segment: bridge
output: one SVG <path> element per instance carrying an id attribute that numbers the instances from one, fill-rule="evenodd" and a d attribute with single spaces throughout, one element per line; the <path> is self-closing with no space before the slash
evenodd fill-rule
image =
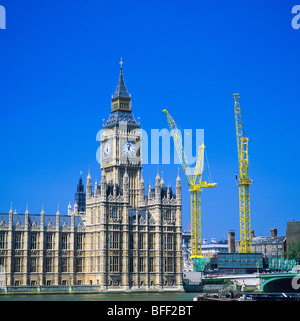
<path id="1" fill-rule="evenodd" d="M 285 272 L 281 273 L 269 273 L 259 274 L 260 282 L 260 288 L 262 292 L 279 292 L 296 293 L 300 293 L 300 274 L 298 273 L 288 272 Z"/>
<path id="2" fill-rule="evenodd" d="M 280 273 L 260 273 L 246 274 L 226 275 L 215 277 L 217 279 L 227 279 L 239 286 L 245 285 L 249 292 L 250 289 L 257 291 L 256 290 L 267 293 L 300 293 L 300 273 L 292 272 L 282 272 Z"/>

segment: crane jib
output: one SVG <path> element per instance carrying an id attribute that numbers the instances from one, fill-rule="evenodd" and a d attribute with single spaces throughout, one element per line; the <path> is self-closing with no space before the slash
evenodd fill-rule
<path id="1" fill-rule="evenodd" d="M 177 126 L 175 122 L 167 110 L 164 109 L 163 111 L 166 115 L 168 123 L 174 142 L 184 173 L 187 178 L 188 184 L 190 188 L 191 198 L 191 258 L 196 259 L 202 258 L 201 235 L 201 192 L 203 188 L 212 188 L 216 187 L 217 183 L 207 183 L 206 181 L 202 181 L 202 174 L 204 166 L 204 153 L 205 147 L 203 143 L 199 148 L 198 157 L 196 164 L 195 170 L 193 175 L 191 175 L 191 170 L 184 151 L 182 143 L 181 135 L 178 135 L 178 130 Z"/>

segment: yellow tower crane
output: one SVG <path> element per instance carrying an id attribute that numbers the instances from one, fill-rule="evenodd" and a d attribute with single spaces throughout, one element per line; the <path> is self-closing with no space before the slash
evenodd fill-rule
<path id="1" fill-rule="evenodd" d="M 213 188 L 218 185 L 215 183 L 207 183 L 206 181 L 202 181 L 202 175 L 204 164 L 204 151 L 205 147 L 203 143 L 199 148 L 198 156 L 193 176 L 191 173 L 191 170 L 184 151 L 182 141 L 181 135 L 179 131 L 175 122 L 167 110 L 164 109 L 163 111 L 166 115 L 170 131 L 173 138 L 175 147 L 180 160 L 181 164 L 189 185 L 191 194 L 191 258 L 196 259 L 202 258 L 201 237 L 201 194 L 202 188 Z"/>
<path id="2" fill-rule="evenodd" d="M 233 94 L 235 102 L 234 110 L 235 112 L 236 134 L 237 138 L 238 162 L 239 162 L 239 175 L 240 176 L 236 175 L 236 179 L 238 183 L 239 189 L 239 204 L 240 226 L 240 253 L 251 253 L 251 233 L 250 210 L 250 192 L 249 188 L 253 180 L 248 177 L 248 138 L 244 136 L 244 133 L 242 123 L 241 109 L 239 99 L 239 94 Z"/>

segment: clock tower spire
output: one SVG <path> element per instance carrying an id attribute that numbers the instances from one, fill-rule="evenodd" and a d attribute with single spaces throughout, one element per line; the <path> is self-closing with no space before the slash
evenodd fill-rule
<path id="1" fill-rule="evenodd" d="M 123 62 L 121 57 L 120 66 L 120 74 L 118 83 L 115 92 L 112 96 L 112 106 L 111 111 L 121 110 L 126 111 L 131 111 L 131 95 L 129 94 L 125 85 L 123 74 Z"/>
<path id="2" fill-rule="evenodd" d="M 103 126 L 103 132 L 101 138 L 101 170 L 106 176 L 107 184 L 112 184 L 118 187 L 122 194 L 123 184 L 123 177 L 127 171 L 129 182 L 129 204 L 133 207 L 137 207 L 139 191 L 139 184 L 142 166 L 141 149 L 140 124 L 136 122 L 132 112 L 131 103 L 131 96 L 126 89 L 123 73 L 123 62 L 121 57 L 120 66 L 120 74 L 118 84 L 112 98 L 111 114 Z"/>

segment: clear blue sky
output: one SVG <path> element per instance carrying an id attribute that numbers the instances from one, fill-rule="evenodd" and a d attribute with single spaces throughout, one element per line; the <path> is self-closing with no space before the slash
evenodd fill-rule
<path id="1" fill-rule="evenodd" d="M 213 190 L 205 190 L 202 195 L 202 233 L 204 238 L 224 238 L 229 230 L 235 230 L 239 239 L 238 192 L 234 176 L 238 170 L 234 116 L 233 92 L 240 92 L 244 127 L 249 138 L 251 188 L 251 205 L 252 227 L 257 235 L 269 235 L 271 228 L 278 228 L 278 233 L 284 236 L 287 220 L 299 220 L 299 115 L 300 31 L 291 28 L 291 9 L 298 1 L 202 1 L 198 0 L 182 1 L 105 1 L 99 0 L 77 1 L 33 1 L 0 0 L 0 4 L 5 6 L 7 15 L 7 30 L 0 30 L 0 54 L 1 62 L 0 85 L 1 102 L 0 135 L 1 157 L 0 212 L 8 213 L 11 201 L 18 212 L 24 212 L 28 201 L 30 213 L 40 213 L 43 202 L 46 213 L 55 214 L 58 202 L 62 213 L 66 213 L 68 202 L 74 203 L 74 194 L 81 169 L 85 179 L 89 165 L 92 177 L 100 179 L 100 170 L 95 156 L 98 145 L 96 135 L 102 124 L 102 119 L 109 117 L 111 96 L 116 87 L 119 74 L 119 59 L 123 57 L 125 83 L 132 97 L 134 115 L 141 118 L 142 127 L 147 131 L 168 126 L 161 109 L 166 107 L 182 128 L 204 128 L 205 142 L 212 176 L 218 187 Z M 190 221 L 190 202 L 186 179 L 180 169 L 183 186 L 183 227 L 187 228 Z M 160 165 L 159 169 L 164 171 L 164 183 L 174 186 L 178 165 Z M 144 170 L 145 182 L 154 184 L 157 165 L 145 165 Z"/>

